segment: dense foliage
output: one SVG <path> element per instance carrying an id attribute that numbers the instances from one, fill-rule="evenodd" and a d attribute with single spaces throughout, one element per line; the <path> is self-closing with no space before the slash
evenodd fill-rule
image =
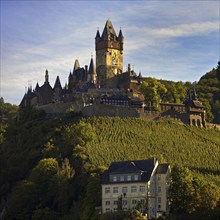
<path id="1" fill-rule="evenodd" d="M 192 90 L 193 87 L 195 87 L 200 101 L 202 102 L 205 107 L 206 113 L 206 120 L 209 122 L 220 123 L 220 60 L 218 66 L 209 72 L 202 76 L 199 82 L 194 82 L 193 84 L 189 82 L 176 82 L 164 80 L 159 80 L 151 77 L 143 78 L 143 82 L 140 87 L 140 91 L 141 91 L 145 98 L 145 103 L 148 109 L 154 111 L 160 110 L 159 105 L 160 102 L 179 103 L 183 103 L 187 100 L 188 90 Z"/>
<path id="2" fill-rule="evenodd" d="M 215 68 L 201 77 L 199 81 L 196 86 L 199 96 L 201 100 L 205 105 L 207 110 L 208 110 L 208 114 L 207 116 L 209 121 L 213 120 L 214 123 L 220 123 L 220 62 L 219 60 L 217 68 Z"/>
<path id="3" fill-rule="evenodd" d="M 7 205 L 7 218 L 12 219 L 16 216 L 17 219 L 98 219 L 95 207 L 101 206 L 100 181 L 100 176 L 104 169 L 113 161 L 121 160 L 146 159 L 153 156 L 157 157 L 161 162 L 168 162 L 172 165 L 179 164 L 188 167 L 188 171 L 193 178 L 198 178 L 210 183 L 210 190 L 206 187 L 208 195 L 211 191 L 217 196 L 216 186 L 220 184 L 219 171 L 219 163 L 220 131 L 199 129 L 179 124 L 175 121 L 166 120 L 162 121 L 144 121 L 140 119 L 130 118 L 125 119 L 104 117 L 84 119 L 71 113 L 62 118 L 52 119 L 46 119 L 44 113 L 31 108 L 19 110 L 19 117 L 11 123 L 4 134 L 5 141 L 0 145 L 1 172 L 0 176 L 1 198 L 1 211 Z M 210 197 L 213 213 L 216 212 L 218 197 Z M 203 202 L 200 203 L 207 207 L 211 207 Z M 103 215 L 102 219 L 112 218 Z M 174 213 L 180 213 L 173 207 Z"/>

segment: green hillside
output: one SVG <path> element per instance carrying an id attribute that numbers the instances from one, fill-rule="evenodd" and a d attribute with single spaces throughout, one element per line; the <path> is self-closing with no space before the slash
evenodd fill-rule
<path id="1" fill-rule="evenodd" d="M 126 160 L 143 159 L 155 156 L 164 162 L 168 162 L 172 164 L 178 163 L 189 167 L 202 169 L 213 170 L 219 169 L 219 160 L 220 154 L 219 150 L 220 144 L 220 131 L 200 129 L 179 124 L 178 122 L 169 120 L 157 121 L 145 121 L 140 119 L 128 118 L 130 119 L 114 118 L 100 118 L 96 119 L 94 118 L 88 120 L 91 124 L 96 134 L 96 139 L 92 141 L 88 145 L 88 152 L 91 163 L 97 166 L 108 165 L 115 160 Z"/>
<path id="2" fill-rule="evenodd" d="M 154 156 L 158 158 L 160 162 L 167 162 L 172 165 L 177 164 L 189 168 L 193 178 L 200 178 L 204 182 L 214 184 L 214 193 L 218 202 L 219 195 L 215 188 L 220 185 L 219 165 L 220 151 L 220 131 L 204 129 L 199 129 L 185 125 L 173 120 L 149 121 L 132 118 L 113 118 L 105 117 L 85 119 L 75 115 L 69 114 L 62 118 L 52 119 L 46 119 L 44 113 L 31 109 L 24 109 L 19 112 L 19 117 L 9 122 L 7 129 L 2 133 L 3 137 L 0 147 L 0 154 L 1 170 L 0 174 L 1 204 L 1 210 L 7 205 L 7 219 L 32 219 L 99 219 L 94 211 L 96 206 L 100 206 L 100 176 L 103 171 L 112 161 L 146 159 Z M 215 201 L 213 208 L 217 207 Z"/>

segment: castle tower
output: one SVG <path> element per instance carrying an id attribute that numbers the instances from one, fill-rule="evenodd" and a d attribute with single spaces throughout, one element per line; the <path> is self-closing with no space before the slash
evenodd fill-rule
<path id="1" fill-rule="evenodd" d="M 113 86 L 108 84 L 108 80 L 118 74 L 122 73 L 123 69 L 123 45 L 124 39 L 121 29 L 120 31 L 118 36 L 117 36 L 111 21 L 108 19 L 106 23 L 101 37 L 98 29 L 97 32 L 95 39 L 96 49 L 96 65 L 97 79 L 97 83 L 98 87 L 111 87 Z"/>
<path id="2" fill-rule="evenodd" d="M 87 81 L 94 83 L 96 82 L 96 75 L 94 62 L 92 57 L 90 63 L 89 68 L 89 73 L 88 71 L 89 75 L 88 73 L 89 77 L 89 80 Z"/>

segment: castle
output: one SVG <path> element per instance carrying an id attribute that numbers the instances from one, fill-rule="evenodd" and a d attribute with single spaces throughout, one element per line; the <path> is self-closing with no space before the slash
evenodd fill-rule
<path id="1" fill-rule="evenodd" d="M 186 104 L 164 103 L 160 103 L 161 108 L 161 112 L 147 112 L 144 107 L 144 97 L 138 89 L 142 82 L 142 78 L 141 73 L 136 74 L 129 63 L 126 71 L 123 71 L 123 57 L 124 37 L 121 29 L 117 35 L 111 22 L 108 18 L 103 31 L 101 35 L 98 29 L 95 38 L 96 62 L 96 66 L 92 56 L 89 66 L 81 67 L 79 61 L 75 60 L 74 66 L 68 77 L 68 83 L 63 88 L 58 75 L 53 88 L 49 82 L 49 73 L 47 69 L 45 72 L 45 83 L 41 86 L 37 83 L 34 91 L 30 86 L 22 99 L 20 106 L 33 106 L 37 108 L 42 109 L 49 114 L 58 114 L 65 113 L 69 111 L 81 112 L 85 116 L 103 116 L 138 117 L 149 119 L 158 119 L 162 117 L 170 117 L 178 119 L 185 123 L 201 127 L 205 127 L 205 117 L 204 106 L 199 101 L 194 90 L 192 97 L 190 94 Z"/>

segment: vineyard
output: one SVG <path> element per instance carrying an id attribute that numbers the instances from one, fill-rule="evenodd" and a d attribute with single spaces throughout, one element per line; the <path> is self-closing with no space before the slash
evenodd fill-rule
<path id="1" fill-rule="evenodd" d="M 179 164 L 186 166 L 191 169 L 210 175 L 213 179 L 213 175 L 218 173 L 220 153 L 220 132 L 215 130 L 200 129 L 179 124 L 178 122 L 170 120 L 156 121 L 145 121 L 140 119 L 126 118 L 128 119 L 101 117 L 87 119 L 86 122 L 91 124 L 96 134 L 96 138 L 87 143 L 87 153 L 92 164 L 97 167 L 102 166 L 108 166 L 113 161 L 127 160 L 146 159 L 155 156 L 162 162 L 167 162 L 172 165 Z M 220 181 L 219 175 L 215 177 Z"/>

